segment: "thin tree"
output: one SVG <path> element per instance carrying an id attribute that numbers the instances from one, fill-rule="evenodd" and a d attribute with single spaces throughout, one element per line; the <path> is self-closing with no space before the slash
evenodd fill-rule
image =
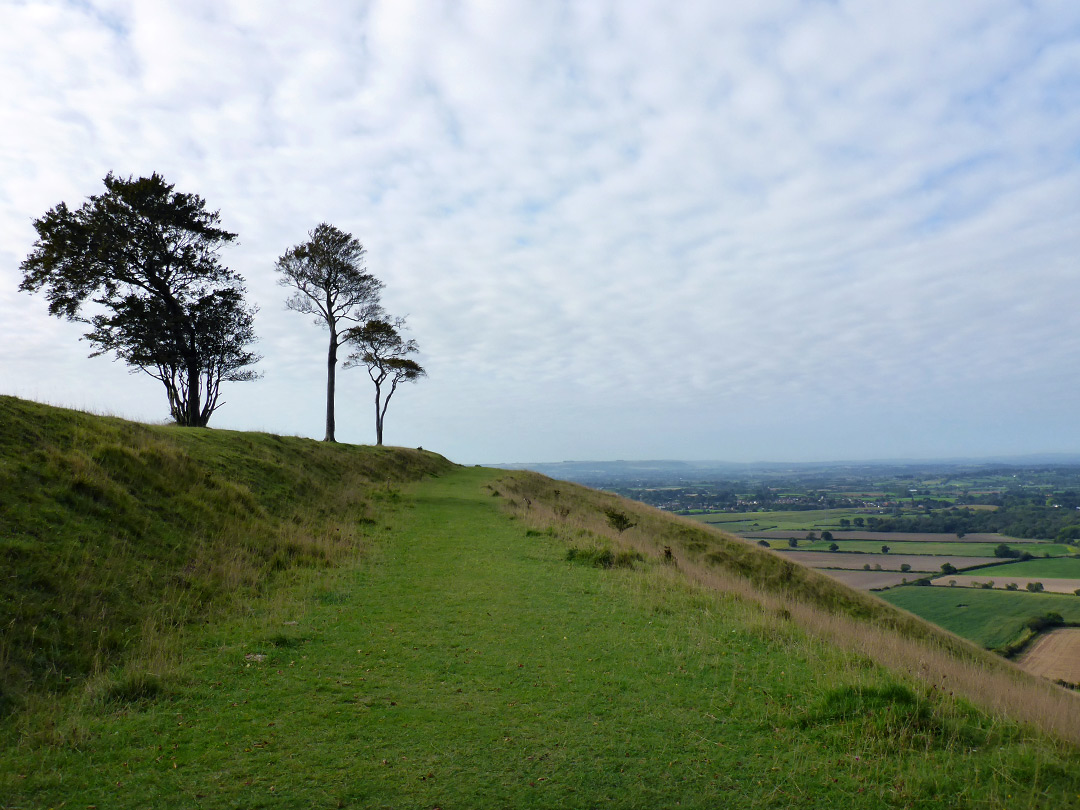
<path id="1" fill-rule="evenodd" d="M 376 318 L 348 330 L 344 333 L 344 340 L 357 349 L 346 360 L 344 367 L 365 366 L 375 386 L 375 421 L 377 445 L 383 444 L 385 414 L 390 401 L 399 384 L 414 381 L 426 375 L 426 371 L 409 356 L 419 351 L 415 340 L 402 338 L 401 332 L 405 324 L 404 318 L 397 318 L 392 321 Z M 383 400 L 384 388 L 388 383 L 388 389 Z"/>
<path id="2" fill-rule="evenodd" d="M 350 234 L 322 222 L 309 232 L 308 241 L 290 248 L 277 260 L 276 269 L 280 274 L 279 284 L 294 290 L 286 302 L 286 308 L 305 314 L 315 314 L 315 323 L 326 326 L 329 333 L 327 360 L 326 426 L 324 441 L 335 442 L 335 397 L 338 350 L 344 340 L 343 333 L 348 324 L 361 324 L 382 314 L 379 301 L 383 283 L 366 271 L 364 264 L 366 250 L 362 244 Z"/>
<path id="3" fill-rule="evenodd" d="M 219 227 L 220 214 L 207 210 L 200 196 L 178 192 L 159 175 L 123 179 L 110 173 L 104 178 L 105 193 L 94 195 L 74 212 L 61 202 L 33 223 L 38 235 L 31 254 L 20 264 L 24 276 L 19 288 L 27 292 L 45 291 L 51 315 L 92 326 L 84 336 L 96 349 L 91 356 L 112 352 L 136 371 L 144 371 L 165 384 L 173 418 L 183 426 L 204 426 L 218 405 L 218 388 L 222 380 L 251 380 L 258 375 L 245 368 L 260 359 L 244 347 L 256 339 L 252 328 L 254 308 L 245 307 L 243 279 L 218 262 L 219 249 L 237 236 Z M 83 311 L 87 304 L 96 306 L 96 313 L 87 318 Z"/>

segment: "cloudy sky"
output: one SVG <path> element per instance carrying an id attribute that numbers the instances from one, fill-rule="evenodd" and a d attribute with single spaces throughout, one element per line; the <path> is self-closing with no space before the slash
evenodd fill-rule
<path id="1" fill-rule="evenodd" d="M 591 459 L 831 460 L 1080 451 L 1080 5 L 1072 0 L 733 0 L 541 2 L 174 0 L 2 1 L 0 21 L 0 392 L 153 422 L 168 415 L 161 384 L 105 358 L 90 359 L 79 326 L 48 317 L 44 297 L 18 292 L 19 266 L 35 240 L 31 221 L 62 200 L 74 206 L 102 190 L 103 176 L 160 173 L 180 191 L 198 192 L 240 238 L 223 260 L 246 278 L 257 315 L 263 380 L 229 386 L 211 426 L 323 437 L 325 332 L 284 305 L 273 261 L 324 220 L 361 239 L 391 314 L 406 315 L 430 378 L 398 391 L 387 417 L 387 443 L 431 448 L 463 463 Z M 358 368 L 339 374 L 338 439 L 360 443 L 373 441 L 372 384 Z"/>

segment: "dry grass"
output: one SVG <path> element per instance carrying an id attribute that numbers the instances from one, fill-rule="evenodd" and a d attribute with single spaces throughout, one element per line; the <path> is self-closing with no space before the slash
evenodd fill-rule
<path id="1" fill-rule="evenodd" d="M 780 560 L 774 555 L 711 527 L 611 495 L 531 473 L 513 473 L 503 477 L 496 486 L 516 515 L 529 524 L 564 539 L 571 546 L 587 543 L 636 552 L 663 566 L 667 548 L 673 555 L 666 577 L 733 597 L 758 607 L 762 621 L 775 626 L 789 619 L 813 637 L 922 683 L 926 690 L 965 700 L 993 715 L 1031 725 L 1069 742 L 1080 744 L 1080 696 L 1047 681 L 1030 676 L 1015 665 L 868 594 L 857 593 L 815 571 Z M 609 526 L 604 510 L 618 509 L 638 525 L 620 534 Z"/>

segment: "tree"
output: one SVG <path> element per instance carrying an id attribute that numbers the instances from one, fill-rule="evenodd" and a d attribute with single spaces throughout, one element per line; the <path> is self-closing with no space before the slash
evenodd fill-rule
<path id="1" fill-rule="evenodd" d="M 152 375 L 166 386 L 172 417 L 183 426 L 205 426 L 219 403 L 220 382 L 256 379 L 257 375 L 247 368 L 260 358 L 244 348 L 255 340 L 252 322 L 255 309 L 245 307 L 243 279 L 218 263 L 218 252 L 237 236 L 218 227 L 220 212 L 207 211 L 200 196 L 178 192 L 159 175 L 123 179 L 110 173 L 104 178 L 105 193 L 92 196 L 75 212 L 62 202 L 33 223 L 38 237 L 29 256 L 23 262 L 20 289 L 30 292 L 45 290 L 50 314 L 92 326 L 83 337 L 96 347 L 91 356 L 112 352 L 134 369 Z M 88 303 L 98 309 L 88 318 L 83 312 Z"/>
<path id="2" fill-rule="evenodd" d="M 881 552 L 884 554 L 888 554 L 891 548 L 887 545 L 882 545 L 881 548 Z"/>
<path id="3" fill-rule="evenodd" d="M 404 339 L 401 334 L 406 320 L 397 317 L 393 322 L 375 317 L 358 327 L 349 328 L 343 335 L 343 341 L 355 346 L 357 350 L 348 356 L 344 366 L 348 368 L 362 365 L 367 368 L 369 376 L 375 385 L 375 416 L 377 445 L 383 445 L 383 438 L 385 414 L 391 398 L 401 383 L 414 381 L 426 375 L 426 371 L 408 355 L 418 353 L 417 341 Z M 383 388 L 387 382 L 391 386 L 382 400 Z"/>
<path id="4" fill-rule="evenodd" d="M 380 296 L 383 284 L 364 269 L 365 249 L 356 238 L 326 223 L 321 223 L 309 232 L 308 241 L 290 248 L 277 260 L 276 269 L 280 274 L 279 284 L 294 290 L 286 302 L 287 308 L 300 313 L 316 315 L 315 322 L 326 327 L 329 332 L 327 363 L 326 426 L 324 441 L 335 442 L 335 396 L 338 349 L 345 340 L 344 334 L 346 324 L 362 324 L 369 320 L 381 317 Z"/>

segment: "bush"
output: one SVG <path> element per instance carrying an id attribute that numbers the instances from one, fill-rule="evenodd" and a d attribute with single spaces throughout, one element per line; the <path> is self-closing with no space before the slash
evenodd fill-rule
<path id="1" fill-rule="evenodd" d="M 911 569 L 911 565 L 906 563 L 904 563 L 900 565 L 900 571 L 903 572 L 909 572 Z"/>
<path id="2" fill-rule="evenodd" d="M 771 548 L 771 547 L 770 543 L 766 540 L 762 539 L 758 541 L 758 545 L 765 548 Z"/>
<path id="3" fill-rule="evenodd" d="M 1026 586 L 1027 590 L 1034 593 L 1043 592 L 1045 588 L 1041 582 L 1028 582 Z"/>
<path id="4" fill-rule="evenodd" d="M 1018 591 L 1018 584 L 1014 582 L 1006 584 L 1006 590 L 1013 591 Z"/>
<path id="5" fill-rule="evenodd" d="M 1044 615 L 1030 618 L 1024 622 L 1025 626 L 1034 632 L 1040 632 L 1049 628 L 1063 626 L 1065 621 L 1060 614 L 1053 612 L 1049 612 Z"/>
<path id="6" fill-rule="evenodd" d="M 950 575 L 958 573 L 958 569 L 950 563 L 943 563 L 941 567 L 942 573 L 946 575 Z"/>

